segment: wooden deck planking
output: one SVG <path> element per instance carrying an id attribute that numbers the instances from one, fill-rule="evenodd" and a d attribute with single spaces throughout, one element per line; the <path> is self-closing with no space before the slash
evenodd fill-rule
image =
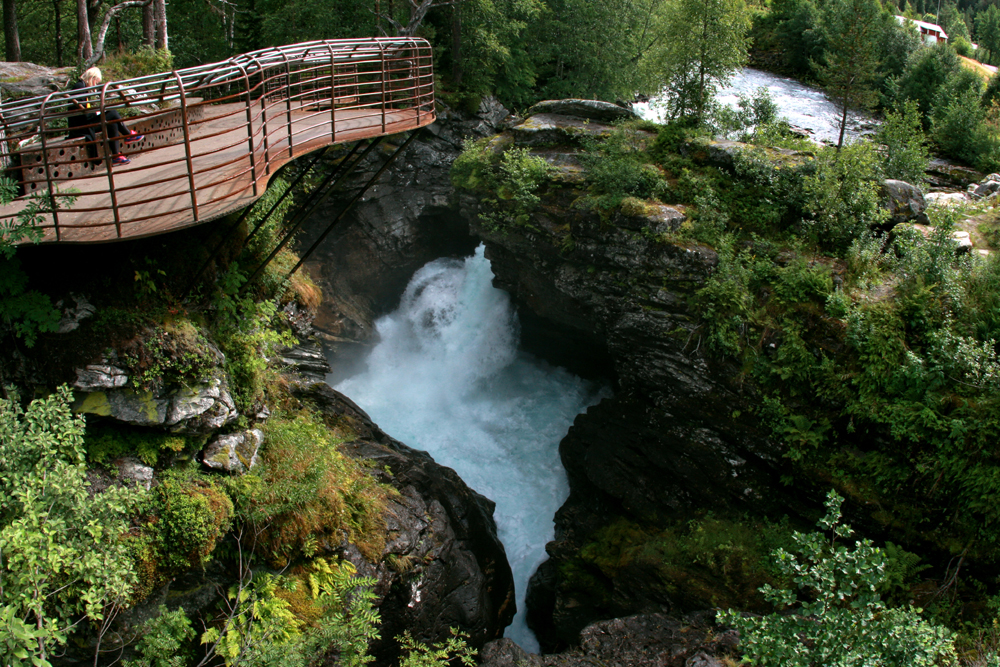
<path id="1" fill-rule="evenodd" d="M 300 156 L 335 143 L 345 143 L 417 129 L 435 121 L 434 113 L 416 109 L 386 110 L 384 129 L 381 109 L 336 109 L 335 133 L 331 133 L 330 109 L 313 111 L 291 109 L 292 147 L 289 151 L 288 111 L 281 105 L 268 110 L 266 155 L 260 113 L 253 120 L 254 142 L 253 161 L 248 143 L 245 106 L 239 103 L 209 106 L 209 119 L 191 128 L 190 144 L 198 216 L 190 192 L 185 143 L 128 154 L 133 163 L 112 168 L 121 235 L 118 234 L 107 172 L 103 170 L 89 177 L 58 182 L 58 192 L 76 191 L 76 203 L 58 212 L 59 237 L 53 227 L 47 228 L 42 242 L 95 243 L 146 237 L 201 224 L 249 205 L 265 191 L 271 176 L 283 165 Z M 4 208 L 4 214 L 15 213 L 26 205 L 22 199 Z M 256 164 L 257 195 L 251 169 Z M 51 224 L 51 215 L 46 215 L 46 224 Z"/>

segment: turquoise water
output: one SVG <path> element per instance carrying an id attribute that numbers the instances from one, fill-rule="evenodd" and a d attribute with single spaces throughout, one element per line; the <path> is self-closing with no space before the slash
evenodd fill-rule
<path id="1" fill-rule="evenodd" d="M 469 486 L 497 503 L 495 516 L 514 576 L 519 613 L 505 634 L 526 649 L 537 652 L 537 643 L 524 621 L 524 598 L 527 581 L 545 557 L 544 545 L 553 537 L 553 516 L 569 494 L 567 480 L 558 455 L 558 445 L 577 415 L 610 392 L 519 350 L 519 324 L 507 293 L 492 287 L 492 272 L 481 247 L 466 260 L 441 259 L 427 264 L 413 276 L 397 310 L 377 321 L 379 341 L 364 361 L 364 368 L 334 387 L 359 404 L 385 432 L 408 445 L 427 451 L 440 463 L 456 470 Z"/>

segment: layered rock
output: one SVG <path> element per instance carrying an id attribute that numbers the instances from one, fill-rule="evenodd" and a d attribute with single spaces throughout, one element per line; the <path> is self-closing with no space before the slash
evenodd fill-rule
<path id="1" fill-rule="evenodd" d="M 533 579 L 529 595 L 529 622 L 545 649 L 552 650 L 575 643 L 582 628 L 596 619 L 640 613 L 683 612 L 685 606 L 664 590 L 650 590 L 641 576 L 602 582 L 612 593 L 600 597 L 568 580 L 564 568 L 597 531 L 620 517 L 648 524 L 669 524 L 709 511 L 737 513 L 793 506 L 778 480 L 784 469 L 780 451 L 750 414 L 756 395 L 739 381 L 740 369 L 708 360 L 702 352 L 702 325 L 690 302 L 715 269 L 718 257 L 710 247 L 670 241 L 670 232 L 687 219 L 682 208 L 648 204 L 630 206 L 609 216 L 580 205 L 578 179 L 552 160 L 556 171 L 529 222 L 497 229 L 473 223 L 474 230 L 484 239 L 497 286 L 509 292 L 519 307 L 525 342 L 533 351 L 583 374 L 610 374 L 617 383 L 615 395 L 578 417 L 559 449 L 570 481 L 571 495 L 556 517 L 556 539 L 546 547 L 551 558 Z M 479 200 L 465 196 L 461 202 L 466 218 L 478 221 Z"/>
<path id="2" fill-rule="evenodd" d="M 406 631 L 422 642 L 441 641 L 449 636 L 449 627 L 467 632 L 472 646 L 481 647 L 488 641 L 499 638 L 515 613 L 513 580 L 504 549 L 497 536 L 493 515 L 494 503 L 469 488 L 453 470 L 437 464 L 427 453 L 414 450 L 386 435 L 357 405 L 328 386 L 318 383 L 294 389 L 298 397 L 316 406 L 329 420 L 347 425 L 358 437 L 344 446 L 349 454 L 375 462 L 375 470 L 386 469 L 391 473 L 388 480 L 400 493 L 390 500 L 387 513 L 388 541 L 380 563 L 367 562 L 351 545 L 343 545 L 343 556 L 352 561 L 362 575 L 376 576 L 382 622 L 379 639 L 371 649 L 380 665 L 394 664 L 399 652 L 394 638 Z"/>
<path id="3" fill-rule="evenodd" d="M 425 263 L 443 256 L 462 256 L 470 254 L 478 242 L 468 234 L 468 223 L 448 204 L 455 193 L 448 174 L 465 141 L 494 134 L 509 113 L 492 98 L 485 98 L 473 116 L 443 107 L 435 124 L 429 126 L 331 233 L 309 259 L 305 267 L 326 295 L 313 325 L 328 339 L 368 340 L 375 317 L 392 309 L 413 273 Z M 358 169 L 342 197 L 333 197 L 307 221 L 298 242 L 300 251 L 308 247 L 321 235 L 355 190 L 375 173 L 386 156 L 380 154 Z"/>

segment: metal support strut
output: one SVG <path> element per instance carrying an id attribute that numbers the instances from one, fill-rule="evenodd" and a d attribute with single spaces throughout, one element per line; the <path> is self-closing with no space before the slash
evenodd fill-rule
<path id="1" fill-rule="evenodd" d="M 416 137 L 419 131 L 414 131 L 400 147 L 394 152 L 380 169 L 341 211 L 325 230 L 301 257 L 299 261 L 289 272 L 286 276 L 287 280 L 296 272 L 344 216 L 363 195 L 374 185 L 384 172 L 409 145 Z"/>
<path id="2" fill-rule="evenodd" d="M 354 170 L 382 141 L 383 137 L 376 137 L 369 145 L 361 155 L 357 157 L 349 167 L 338 176 L 336 172 L 332 173 L 313 192 L 308 200 L 302 203 L 290 220 L 290 226 L 284 237 L 277 246 L 247 280 L 241 291 L 245 289 L 261 274 L 268 265 L 289 242 L 302 225 Z M 361 195 L 370 187 L 370 183 L 363 188 Z M 375 177 L 379 176 L 385 171 L 384 166 Z M 389 160 L 388 166 L 396 156 L 397 151 Z M 336 180 L 331 184 L 335 176 Z"/>

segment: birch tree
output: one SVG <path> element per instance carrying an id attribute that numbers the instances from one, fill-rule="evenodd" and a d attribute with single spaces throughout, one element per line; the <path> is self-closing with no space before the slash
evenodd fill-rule
<path id="1" fill-rule="evenodd" d="M 699 124 L 703 123 L 715 91 L 746 63 L 749 43 L 750 13 L 744 0 L 675 0 L 669 7 L 665 17 L 664 39 L 658 66 L 666 88 L 670 118 L 692 118 Z"/>
<path id="2" fill-rule="evenodd" d="M 870 108 L 878 100 L 874 85 L 879 68 L 878 45 L 881 28 L 882 8 L 877 0 L 832 0 L 825 6 L 823 30 L 825 34 L 827 47 L 824 53 L 824 62 L 814 64 L 816 73 L 823 87 L 839 107 L 839 134 L 837 149 L 842 147 L 849 112 L 851 108 Z"/>

